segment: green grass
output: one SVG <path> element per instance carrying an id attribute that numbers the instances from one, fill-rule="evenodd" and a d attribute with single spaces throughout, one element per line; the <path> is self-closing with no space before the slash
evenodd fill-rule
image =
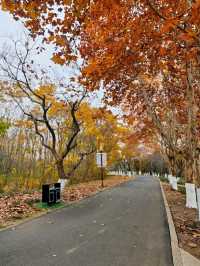
<path id="1" fill-rule="evenodd" d="M 54 209 L 58 209 L 63 207 L 67 205 L 63 202 L 60 202 L 55 204 L 49 205 L 47 203 L 37 202 L 38 203 L 34 204 L 35 207 L 39 209 L 44 209 L 48 210 L 51 209 L 49 210 Z"/>

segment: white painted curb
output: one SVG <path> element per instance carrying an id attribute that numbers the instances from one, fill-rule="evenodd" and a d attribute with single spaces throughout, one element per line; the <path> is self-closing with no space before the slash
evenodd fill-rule
<path id="1" fill-rule="evenodd" d="M 196 258 L 187 252 L 185 250 L 181 249 L 181 252 L 184 266 L 200 266 L 200 261 Z"/>
<path id="2" fill-rule="evenodd" d="M 171 241 L 171 245 L 173 261 L 174 266 L 183 266 L 183 261 L 180 248 L 179 248 L 177 235 L 175 229 L 175 228 L 172 217 L 168 203 L 166 199 L 164 191 L 161 184 L 160 180 L 159 179 L 162 194 L 166 211 L 167 215 L 168 222 L 170 234 Z"/>

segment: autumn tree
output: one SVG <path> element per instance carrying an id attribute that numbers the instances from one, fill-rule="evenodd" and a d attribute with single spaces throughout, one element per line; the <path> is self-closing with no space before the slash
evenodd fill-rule
<path id="1" fill-rule="evenodd" d="M 194 166 L 199 158 L 199 126 L 196 122 L 199 115 L 198 111 L 199 107 L 199 97 L 198 54 L 199 50 L 198 35 L 198 20 L 196 15 L 199 9 L 199 4 L 183 1 L 177 5 L 176 1 L 154 1 L 139 1 L 136 3 L 132 1 L 127 1 L 125 5 L 122 1 L 115 1 L 114 5 L 110 4 L 109 7 L 99 2 L 95 4 L 96 6 L 91 21 L 83 34 L 82 51 L 83 56 L 87 58 L 88 65 L 83 72 L 92 84 L 98 85 L 102 80 L 107 91 L 107 99 L 112 98 L 114 104 L 122 104 L 129 105 L 133 115 L 140 117 L 146 111 L 158 132 L 162 140 L 173 174 L 175 174 L 175 162 L 177 157 L 181 154 L 185 162 L 186 177 L 189 182 L 197 181 L 198 174 Z M 152 90 L 151 84 L 144 84 L 142 76 L 145 74 L 161 80 L 166 77 L 164 82 Z M 181 138 L 185 139 L 180 146 Z M 179 115 L 179 123 L 175 123 Z M 186 108 L 181 109 L 182 103 Z M 182 114 L 182 121 L 180 124 L 180 118 Z M 102 11 L 97 14 L 97 9 Z M 181 130 L 177 131 L 181 124 Z M 118 22 L 112 23 L 113 19 Z M 185 124 L 182 123 L 185 117 Z M 134 13 L 132 8 L 136 8 Z M 98 23 L 101 19 L 102 23 Z"/>
<path id="2" fill-rule="evenodd" d="M 18 48 L 15 42 L 15 54 L 10 58 L 9 53 L 3 53 L 1 57 L 1 66 L 5 76 L 5 80 L 4 84 L 6 94 L 12 98 L 20 110 L 28 120 L 34 128 L 37 135 L 40 139 L 43 146 L 52 153 L 56 165 L 59 178 L 64 179 L 68 179 L 73 171 L 76 169 L 85 156 L 95 151 L 94 148 L 85 152 L 79 151 L 78 156 L 79 158 L 77 162 L 68 173 L 65 172 L 64 165 L 65 158 L 75 149 L 77 150 L 78 143 L 77 140 L 78 136 L 81 131 L 81 124 L 77 117 L 77 113 L 83 100 L 86 98 L 86 91 L 83 89 L 76 90 L 76 88 L 69 84 L 64 93 L 62 93 L 62 89 L 58 90 L 56 86 L 52 82 L 48 81 L 45 73 L 42 69 L 42 72 L 44 79 L 40 81 L 38 79 L 42 77 L 33 68 L 34 63 L 30 58 L 31 48 L 28 42 L 25 44 L 24 49 Z M 35 82 L 38 85 L 34 85 Z"/>

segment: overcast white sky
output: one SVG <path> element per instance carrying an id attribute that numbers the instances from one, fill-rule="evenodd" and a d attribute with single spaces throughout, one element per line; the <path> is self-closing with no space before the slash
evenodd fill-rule
<path id="1" fill-rule="evenodd" d="M 17 40 L 22 40 L 25 35 L 26 30 L 22 23 L 19 21 L 15 21 L 11 15 L 7 12 L 0 11 L 0 49 L 2 49 L 2 47 L 5 43 L 9 44 L 10 40 L 10 39 Z M 62 76 L 67 74 L 68 76 L 72 76 L 74 72 L 70 69 L 66 67 L 60 66 L 53 63 L 50 59 L 52 55 L 53 49 L 50 45 L 46 46 L 46 51 L 41 54 L 38 57 L 34 56 L 34 61 L 39 64 L 40 64 L 45 67 L 51 65 L 54 70 L 58 75 Z M 39 40 L 37 40 L 38 44 L 40 44 Z"/>
<path id="2" fill-rule="evenodd" d="M 26 30 L 22 23 L 19 21 L 15 21 L 12 17 L 8 12 L 4 12 L 0 11 L 0 46 L 2 49 L 2 45 L 6 42 L 8 44 L 10 39 L 18 40 L 22 39 Z M 42 60 L 45 65 L 47 65 L 51 63 L 49 59 L 50 58 L 51 50 L 52 49 L 48 49 L 48 51 L 42 55 Z M 41 54 L 40 56 L 40 63 L 41 61 Z"/>

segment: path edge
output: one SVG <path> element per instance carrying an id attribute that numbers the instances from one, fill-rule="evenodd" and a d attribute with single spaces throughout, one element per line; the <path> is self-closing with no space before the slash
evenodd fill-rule
<path id="1" fill-rule="evenodd" d="M 163 188 L 161 183 L 159 179 L 159 182 L 163 199 L 166 211 L 168 223 L 170 235 L 171 242 L 171 246 L 172 252 L 173 262 L 174 266 L 184 266 L 183 261 L 181 253 L 181 250 L 178 243 L 178 240 L 174 224 L 171 213 Z"/>

